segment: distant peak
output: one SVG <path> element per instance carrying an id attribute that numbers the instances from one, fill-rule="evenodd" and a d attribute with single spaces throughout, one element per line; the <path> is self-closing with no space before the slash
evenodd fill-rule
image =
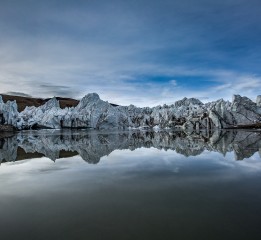
<path id="1" fill-rule="evenodd" d="M 193 98 L 188 98 L 184 97 L 183 99 L 175 102 L 175 107 L 185 106 L 189 106 L 190 104 L 197 105 L 203 105 L 203 104 L 199 99 Z"/>
<path id="2" fill-rule="evenodd" d="M 87 106 L 90 102 L 91 103 L 99 101 L 100 99 L 99 95 L 96 93 L 90 93 L 86 95 L 80 100 L 80 101 L 77 107 L 80 108 Z"/>
<path id="3" fill-rule="evenodd" d="M 51 108 L 55 107 L 59 108 L 60 106 L 59 101 L 55 98 L 57 97 L 54 97 L 52 98 L 46 102 L 43 106 L 43 107 L 47 109 L 51 109 Z"/>

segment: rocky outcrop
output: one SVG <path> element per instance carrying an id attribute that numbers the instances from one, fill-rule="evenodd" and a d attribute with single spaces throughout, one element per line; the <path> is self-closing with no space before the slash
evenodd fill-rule
<path id="1" fill-rule="evenodd" d="M 120 150 L 127 149 L 134 150 L 138 148 L 154 148 L 168 150 L 172 150 L 187 157 L 201 155 L 205 150 L 218 152 L 224 155 L 230 152 L 234 152 L 235 160 L 241 160 L 250 157 L 257 152 L 261 153 L 261 133 L 233 130 L 227 131 L 219 130 L 212 132 L 203 131 L 199 133 L 193 132 L 184 132 L 180 131 L 172 132 L 163 131 L 159 132 L 149 131 L 151 132 L 141 131 L 129 131 L 117 132 L 108 134 L 101 131 L 80 131 L 75 132 L 70 130 L 57 131 L 49 130 L 43 130 L 38 133 L 19 132 L 17 135 L 7 138 L 0 139 L 0 162 L 9 161 L 14 161 L 17 159 L 25 159 L 33 157 L 38 157 L 45 156 L 53 160 L 67 156 L 80 155 L 82 159 L 89 163 L 95 164 L 99 162 L 101 157 L 108 155 L 115 150 Z"/>
<path id="2" fill-rule="evenodd" d="M 26 107 L 25 110 L 19 113 L 15 102 L 10 102 L 4 103 L 0 98 L 0 122 L 3 124 L 10 124 L 19 129 L 44 128 L 60 129 L 61 128 L 81 128 L 104 129 L 126 129 L 130 128 L 151 129 L 157 130 L 162 129 L 183 129 L 199 131 L 203 129 L 208 129 L 206 130 L 239 127 L 246 125 L 251 126 L 258 126 L 261 121 L 261 96 L 258 96 L 255 103 L 248 98 L 234 95 L 232 102 L 226 101 L 222 99 L 212 102 L 203 104 L 200 100 L 193 98 L 185 98 L 170 105 L 157 106 L 152 108 L 139 108 L 132 105 L 128 106 L 114 106 L 100 99 L 97 93 L 86 94 L 76 107 L 73 107 L 61 109 L 57 99 L 53 98 L 40 107 Z"/>

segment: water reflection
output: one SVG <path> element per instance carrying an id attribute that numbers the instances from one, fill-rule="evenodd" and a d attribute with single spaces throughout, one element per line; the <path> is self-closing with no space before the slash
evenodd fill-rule
<path id="1" fill-rule="evenodd" d="M 2 162 L 32 158 L 26 161 L 9 162 L 0 166 L 0 223 L 1 239 L 32 239 L 36 240 L 67 239 L 99 239 L 144 240 L 179 239 L 188 240 L 193 239 L 212 240 L 227 239 L 246 240 L 244 239 L 259 240 L 261 233 L 260 225 L 261 217 L 261 193 L 260 189 L 261 173 L 261 161 L 257 152 L 260 148 L 260 133 L 239 131 L 205 133 L 163 132 L 127 132 L 45 131 L 31 132 L 27 131 L 11 136 L 5 136 L 0 139 L 0 155 Z M 63 158 L 54 163 L 42 155 L 52 159 Z M 100 163 L 96 165 L 85 163 L 81 158 L 90 163 Z M 243 161 L 233 161 L 237 159 L 248 158 Z"/>
<path id="2" fill-rule="evenodd" d="M 179 132 L 146 132 L 138 131 L 118 132 L 74 131 L 48 131 L 27 131 L 21 132 L 15 135 L 7 135 L 0 137 L 0 162 L 13 161 L 40 157 L 45 156 L 53 160 L 80 155 L 82 159 L 89 163 L 97 164 L 103 156 L 108 155 L 115 150 L 120 150 L 127 149 L 134 150 L 138 148 L 154 148 L 174 151 L 185 156 L 196 156 L 202 154 L 205 150 L 218 152 L 224 155 L 229 152 L 234 152 L 235 160 L 242 160 L 250 157 L 257 152 L 261 153 L 261 133 L 252 131 L 222 131 L 193 133 Z"/>

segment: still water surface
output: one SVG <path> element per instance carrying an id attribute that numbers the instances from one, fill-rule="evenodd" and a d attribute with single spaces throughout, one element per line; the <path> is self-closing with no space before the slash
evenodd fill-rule
<path id="1" fill-rule="evenodd" d="M 161 132 L 123 132 L 49 131 L 27 131 L 14 135 L 0 137 L 0 227 L 1 239 L 41 239 L 45 240 L 54 239 L 144 239 L 179 239 L 183 240 L 192 239 L 238 239 L 261 239 L 261 132 L 234 131 L 207 133 Z"/>

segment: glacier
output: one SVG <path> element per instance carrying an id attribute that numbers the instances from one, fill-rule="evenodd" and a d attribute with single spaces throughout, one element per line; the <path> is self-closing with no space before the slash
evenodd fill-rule
<path id="1" fill-rule="evenodd" d="M 184 130 L 219 129 L 253 125 L 261 123 L 261 95 L 257 96 L 255 103 L 249 98 L 238 95 L 233 96 L 232 102 L 221 99 L 212 102 L 204 103 L 197 99 L 193 98 L 184 98 L 170 105 L 166 105 L 153 107 L 145 107 L 141 108 L 133 105 L 127 106 L 114 106 L 108 102 L 101 100 L 97 93 L 90 93 L 83 97 L 77 106 L 61 109 L 59 102 L 55 97 L 51 99 L 43 105 L 38 107 L 31 106 L 25 108 L 22 112 L 18 112 L 16 101 L 8 101 L 4 103 L 0 95 L 0 124 L 13 126 L 18 130 L 41 128 L 61 129 L 64 128 L 87 128 L 100 130 L 105 129 L 153 129 L 156 131 L 162 129 L 179 129 Z"/>

